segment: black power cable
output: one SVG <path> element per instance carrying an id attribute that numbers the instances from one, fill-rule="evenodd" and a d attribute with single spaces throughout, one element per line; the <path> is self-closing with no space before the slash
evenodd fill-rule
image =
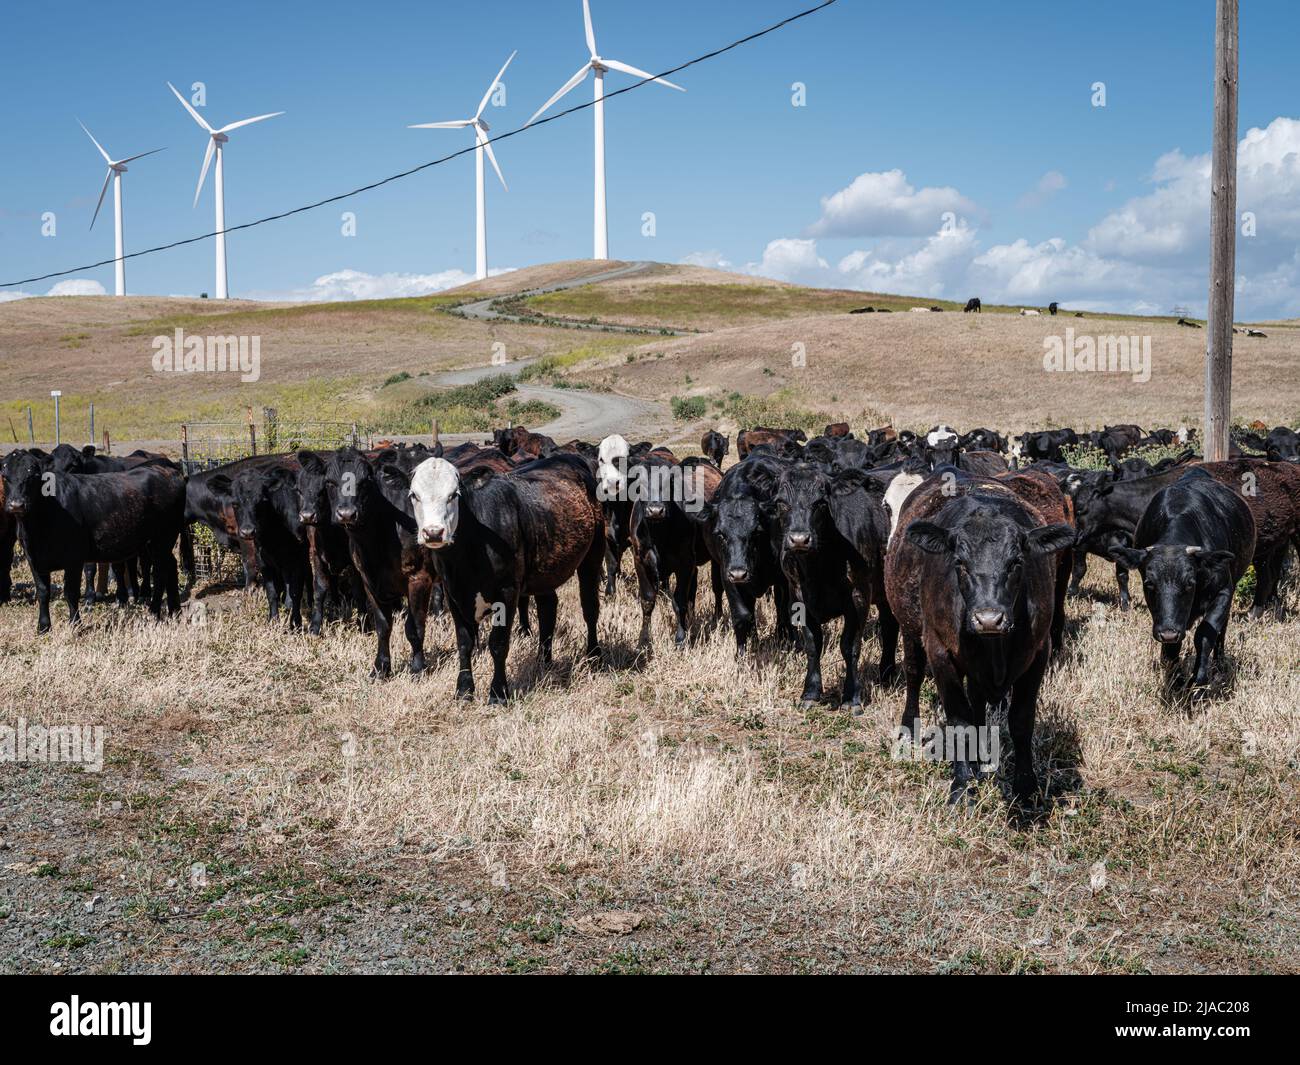
<path id="1" fill-rule="evenodd" d="M 476 150 L 474 145 L 383 179 L 319 201 L 238 225 L 123 255 L 123 260 L 151 254 L 209 239 L 221 232 L 228 233 L 251 228 L 308 211 L 349 198 L 442 164 Z M 664 78 L 711 59 L 772 33 L 788 25 L 831 6 L 836 0 L 825 1 L 784 19 L 761 30 L 653 76 L 608 93 L 603 98 L 607 100 L 638 88 L 657 78 Z M 495 143 L 517 135 L 529 128 L 540 126 L 594 106 L 594 99 L 513 130 L 490 138 L 485 143 Z M 0 283 L 0 288 L 14 287 L 109 265 L 119 261 L 115 258 L 10 282 Z"/>

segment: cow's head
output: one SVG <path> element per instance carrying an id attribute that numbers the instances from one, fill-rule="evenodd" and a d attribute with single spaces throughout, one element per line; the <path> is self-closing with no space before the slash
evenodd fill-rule
<path id="1" fill-rule="evenodd" d="M 363 525 L 370 513 L 383 499 L 375 468 L 360 451 L 349 447 L 337 450 L 326 465 L 325 488 L 331 519 L 336 524 L 346 527 L 357 527 Z"/>
<path id="2" fill-rule="evenodd" d="M 230 495 L 236 519 L 236 535 L 245 540 L 254 540 L 258 519 L 273 507 L 273 496 L 275 492 L 295 486 L 295 475 L 281 466 L 269 470 L 245 467 L 230 482 Z"/>
<path id="3" fill-rule="evenodd" d="M 4 482 L 5 510 L 15 517 L 23 517 L 35 503 L 46 482 L 45 474 L 55 475 L 50 458 L 46 453 L 34 449 L 15 451 L 6 456 L 1 468 Z"/>
<path id="4" fill-rule="evenodd" d="M 329 519 L 331 512 L 326 486 L 327 465 L 325 461 L 315 452 L 303 450 L 296 453 L 300 468 L 297 479 L 297 488 L 299 500 L 299 519 L 305 525 L 317 525 Z"/>
<path id="5" fill-rule="evenodd" d="M 906 500 L 925 479 L 925 474 L 918 472 L 904 472 L 898 474 L 891 480 L 885 493 L 883 502 L 890 519 L 889 537 L 886 546 L 892 545 L 903 506 Z"/>
<path id="6" fill-rule="evenodd" d="M 720 493 L 712 503 L 706 504 L 704 512 L 718 554 L 723 576 L 730 584 L 745 584 L 755 579 L 770 539 L 768 507 L 775 484 L 774 472 L 758 465 L 748 471 L 744 489 L 734 490 L 729 486 L 725 494 Z"/>
<path id="7" fill-rule="evenodd" d="M 1071 547 L 1075 541 L 1075 530 L 1062 522 L 1027 530 L 1007 516 L 987 506 L 975 506 L 955 529 L 924 520 L 912 522 L 905 531 L 908 542 L 933 555 L 943 556 L 954 575 L 962 603 L 961 629 L 968 634 L 982 636 L 1003 636 L 1013 631 L 1026 561 Z"/>
<path id="8" fill-rule="evenodd" d="M 1232 551 L 1207 551 L 1198 546 L 1158 545 L 1143 549 L 1121 546 L 1114 546 L 1110 553 L 1114 560 L 1141 572 L 1146 604 L 1152 616 L 1152 637 L 1162 644 L 1180 645 L 1189 627 L 1199 588 L 1218 588 L 1231 584 L 1231 564 L 1236 559 Z"/>
<path id="9" fill-rule="evenodd" d="M 426 460 L 416 467 L 410 478 L 410 500 L 413 510 L 419 543 L 423 546 L 436 550 L 450 546 L 454 541 L 459 526 L 462 484 L 459 473 L 454 465 L 444 459 L 432 458 Z M 481 481 L 491 476 L 491 470 L 476 470 L 476 478 Z"/>
<path id="10" fill-rule="evenodd" d="M 596 467 L 597 499 L 603 502 L 616 500 L 625 498 L 627 464 L 629 455 L 629 445 L 625 438 L 616 433 L 603 439 L 598 446 Z"/>
<path id="11" fill-rule="evenodd" d="M 811 463 L 799 462 L 785 469 L 777 481 L 773 495 L 775 516 L 780 539 L 780 547 L 783 552 L 804 553 L 817 551 L 833 528 L 830 507 L 831 478 L 819 467 Z"/>

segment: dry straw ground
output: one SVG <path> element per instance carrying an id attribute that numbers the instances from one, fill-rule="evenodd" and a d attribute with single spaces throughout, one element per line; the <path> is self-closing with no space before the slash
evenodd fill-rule
<path id="1" fill-rule="evenodd" d="M 101 608 L 75 633 L 57 616 L 53 636 L 34 641 L 31 605 L 0 610 L 0 719 L 105 724 L 109 762 L 101 775 L 48 766 L 0 769 L 4 850 L 0 962 L 6 970 L 460 968 L 491 971 L 813 970 L 1195 972 L 1300 970 L 1296 782 L 1300 735 L 1300 650 L 1295 637 L 1296 588 L 1287 590 L 1291 621 L 1234 619 L 1228 642 L 1231 667 L 1212 696 L 1194 701 L 1162 690 L 1145 612 L 1118 613 L 1112 578 L 1094 566 L 1090 598 L 1070 601 L 1072 643 L 1045 686 L 1036 739 L 1038 768 L 1050 783 L 1051 813 L 1030 828 L 1013 822 L 992 784 L 971 811 L 948 808 L 944 767 L 893 758 L 891 737 L 902 692 L 879 689 L 863 716 L 795 707 L 800 659 L 769 644 L 737 664 L 729 632 L 704 625 L 692 650 L 674 650 L 663 605 L 650 658 L 633 656 L 640 615 L 626 584 L 601 621 L 605 666 L 580 665 L 576 596 L 564 596 L 555 671 L 539 672 L 533 639 L 516 638 L 510 672 L 518 697 L 505 708 L 454 701 L 452 639 L 445 619 L 430 625 L 435 667 L 425 677 L 370 680 L 371 639 L 339 624 L 318 640 L 266 627 L 261 602 L 233 592 L 211 598 L 206 623 L 154 624 Z"/>

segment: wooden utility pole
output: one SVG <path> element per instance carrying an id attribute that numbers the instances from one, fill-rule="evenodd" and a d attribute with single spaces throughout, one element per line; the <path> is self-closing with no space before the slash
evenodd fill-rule
<path id="1" fill-rule="evenodd" d="M 1238 0 L 1216 0 L 1215 71 L 1213 147 L 1211 185 L 1210 268 L 1205 375 L 1204 452 L 1206 461 L 1223 461 L 1228 458 L 1231 403 L 1231 368 L 1233 337 L 1236 218 L 1238 47 Z"/>

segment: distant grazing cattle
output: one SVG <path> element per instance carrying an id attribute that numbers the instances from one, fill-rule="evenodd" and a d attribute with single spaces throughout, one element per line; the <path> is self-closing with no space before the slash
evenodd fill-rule
<path id="1" fill-rule="evenodd" d="M 730 444 L 728 437 L 714 430 L 709 430 L 701 439 L 701 452 L 720 467 L 729 450 Z"/>
<path id="2" fill-rule="evenodd" d="M 1251 328 L 1247 328 L 1245 331 L 1245 336 L 1256 338 L 1263 338 L 1267 337 L 1267 334 L 1259 330 Z"/>
<path id="3" fill-rule="evenodd" d="M 847 313 L 852 314 L 875 313 L 875 308 L 870 305 L 859 308 L 852 309 Z"/>
<path id="4" fill-rule="evenodd" d="M 475 693 L 471 659 L 481 619 L 490 618 L 488 646 L 494 664 L 488 701 L 501 704 L 510 695 L 506 670 L 514 611 L 522 596 L 532 596 L 537 610 L 540 663 L 550 665 L 558 607 L 558 589 L 576 574 L 586 630 L 586 656 L 598 657 L 599 580 L 604 548 L 603 519 L 592 472 L 581 458 L 562 452 L 519 466 L 504 475 L 480 467 L 462 477 L 455 467 L 441 459 L 429 459 L 416 468 L 405 487 L 411 501 L 421 546 L 430 553 L 435 571 L 443 583 L 455 625 L 459 666 L 456 697 L 469 698 Z"/>
<path id="5" fill-rule="evenodd" d="M 913 307 L 909 310 L 914 313 L 929 313 L 930 308 L 924 307 Z"/>
<path id="6" fill-rule="evenodd" d="M 942 312 L 943 308 L 936 305 L 929 306 L 929 311 L 934 312 Z"/>
<path id="7" fill-rule="evenodd" d="M 553 439 L 543 434 L 534 433 L 521 426 L 510 428 L 493 430 L 493 444 L 505 455 L 519 461 L 526 461 L 548 454 L 557 449 L 557 444 Z"/>
<path id="8" fill-rule="evenodd" d="M 5 509 L 18 526 L 18 538 L 31 565 L 38 601 L 38 634 L 50 630 L 50 574 L 57 569 L 64 572 L 63 591 L 72 624 L 78 623 L 82 568 L 88 563 L 120 563 L 143 555 L 150 561 L 153 577 L 150 610 L 158 618 L 165 593 L 170 615 L 179 611 L 178 575 L 173 551 L 183 525 L 186 493 L 184 480 L 177 467 L 146 463 L 131 471 L 94 474 L 55 472 L 50 457 L 17 450 L 5 457 L 2 467 Z"/>
<path id="9" fill-rule="evenodd" d="M 741 430 L 737 437 L 737 455 L 742 460 L 748 455 L 751 448 L 765 444 L 771 445 L 778 452 L 788 449 L 790 445 L 796 445 L 793 450 L 797 452 L 797 443 L 807 441 L 806 433 L 800 429 L 782 429 L 767 427 L 755 427 L 750 429 Z"/>
<path id="10" fill-rule="evenodd" d="M 1030 309 L 1022 308 L 1018 311 L 1020 316 L 1039 316 L 1040 312 L 1036 309 Z"/>
<path id="11" fill-rule="evenodd" d="M 907 689 L 902 725 L 913 730 L 918 723 L 920 690 L 928 662 L 949 729 L 986 726 L 988 710 L 1010 694 L 1008 722 L 1014 747 L 1013 791 L 1018 802 L 1028 803 L 1039 790 L 1033 767 L 1032 737 L 1039 689 L 1050 658 L 1064 584 L 1059 580 L 1076 533 L 1070 524 L 1053 518 L 1053 507 L 1042 495 L 1056 487 L 1049 477 L 1028 473 L 997 480 L 958 474 L 953 482 L 945 469 L 930 477 L 906 504 L 898 537 L 885 558 L 886 590 L 901 629 Z M 950 802 L 959 800 L 980 771 L 974 746 L 955 745 Z"/>
<path id="12" fill-rule="evenodd" d="M 1116 459 L 1142 439 L 1144 432 L 1138 425 L 1129 423 L 1112 426 L 1105 426 L 1102 430 L 1089 433 L 1088 438 L 1090 445 L 1105 452 L 1109 458 Z"/>
<path id="13" fill-rule="evenodd" d="M 1152 615 L 1152 637 L 1161 644 L 1162 658 L 1168 668 L 1177 662 L 1187 630 L 1200 618 L 1194 637 L 1196 654 L 1193 684 L 1206 686 L 1210 679 L 1211 660 L 1222 654 L 1234 589 L 1253 559 L 1256 537 L 1254 520 L 1240 493 L 1216 481 L 1201 468 L 1182 472 L 1179 480 L 1154 494 L 1136 529 L 1133 547 L 1116 547 L 1115 556 L 1141 572 L 1147 605 Z"/>
<path id="14" fill-rule="evenodd" d="M 977 297 L 971 297 L 966 303 L 963 309 L 963 313 L 981 313 L 982 309 L 981 300 Z"/>
<path id="15" fill-rule="evenodd" d="M 1059 306 L 1058 302 L 1052 301 L 1048 306 L 1048 311 L 1051 316 L 1056 316 L 1058 312 Z"/>
<path id="16" fill-rule="evenodd" d="M 823 431 L 823 436 L 840 438 L 852 436 L 849 423 L 845 422 L 829 423 Z"/>
<path id="17" fill-rule="evenodd" d="M 1262 452 L 1272 461 L 1300 462 L 1300 435 L 1293 429 L 1283 426 L 1278 426 L 1270 431 L 1266 437 L 1262 437 L 1256 432 L 1240 433 L 1236 438 L 1239 443 Z"/>
<path id="18" fill-rule="evenodd" d="M 1186 444 L 1192 442 L 1195 438 L 1196 432 L 1194 428 L 1183 426 L 1176 430 L 1169 428 L 1159 428 L 1150 430 L 1148 434 L 1149 441 L 1165 446 L 1171 446 L 1176 442 L 1180 444 Z M 1143 446 L 1141 441 L 1137 446 Z"/>
<path id="19" fill-rule="evenodd" d="M 1181 316 L 1177 321 L 1177 325 L 1197 329 L 1202 328 L 1199 324 L 1188 320 Z"/>

